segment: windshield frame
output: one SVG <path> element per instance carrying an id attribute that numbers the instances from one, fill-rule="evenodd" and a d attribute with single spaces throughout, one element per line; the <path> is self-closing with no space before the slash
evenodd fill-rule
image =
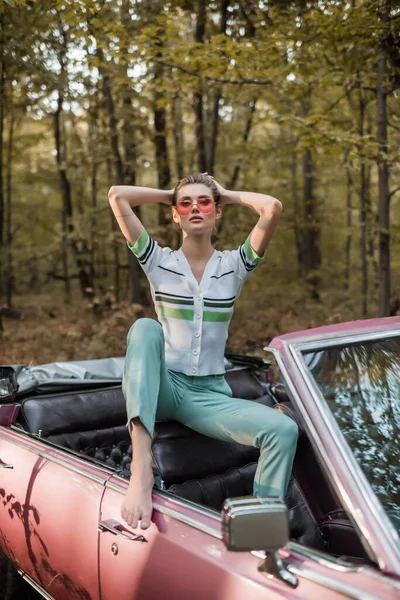
<path id="1" fill-rule="evenodd" d="M 400 573 L 400 538 L 397 531 L 355 457 L 347 441 L 303 357 L 303 352 L 320 351 L 335 347 L 339 347 L 362 342 L 370 342 L 400 336 L 400 328 L 363 332 L 353 334 L 345 333 L 334 336 L 317 339 L 290 342 L 285 345 L 294 361 L 312 398 L 314 407 L 318 410 L 319 416 L 329 427 L 337 450 L 348 471 L 354 473 L 353 482 L 358 488 L 359 493 L 363 496 L 368 507 L 383 533 L 385 540 L 385 557 L 376 547 L 371 535 L 371 531 L 368 520 L 349 495 L 338 471 L 326 451 L 325 444 L 311 418 L 307 415 L 303 415 L 309 432 L 316 442 L 315 446 L 321 458 L 327 467 L 329 478 L 344 506 L 351 516 L 360 534 L 361 540 L 369 555 L 373 554 L 373 558 L 382 570 L 386 570 L 389 563 L 397 565 L 396 572 Z"/>

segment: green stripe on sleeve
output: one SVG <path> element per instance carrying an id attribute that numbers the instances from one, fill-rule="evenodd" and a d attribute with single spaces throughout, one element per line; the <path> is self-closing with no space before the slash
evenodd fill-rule
<path id="1" fill-rule="evenodd" d="M 195 301 L 186 299 L 187 300 L 176 298 L 171 298 L 160 295 L 155 295 L 155 300 L 164 303 L 176 304 L 185 305 L 189 305 L 193 306 Z"/>
<path id="2" fill-rule="evenodd" d="M 210 311 L 204 311 L 203 314 L 203 321 L 206 322 L 226 322 L 230 320 L 232 316 L 233 312 L 233 311 L 226 312 Z"/>
<path id="3" fill-rule="evenodd" d="M 254 264 L 258 264 L 259 261 L 263 259 L 265 255 L 265 250 L 261 256 L 258 255 L 253 249 L 250 242 L 250 235 L 249 235 L 246 240 L 243 246 L 245 251 L 246 257 L 248 261 Z"/>
<path id="4" fill-rule="evenodd" d="M 136 256 L 140 256 L 140 255 L 144 250 L 150 242 L 150 238 L 146 230 L 144 228 L 140 235 L 133 246 L 130 242 L 127 242 L 130 249 Z"/>
<path id="5" fill-rule="evenodd" d="M 193 320 L 194 314 L 194 310 L 187 309 L 183 309 L 167 307 L 161 304 L 162 305 L 158 305 L 159 312 L 161 316 L 166 317 L 174 318 L 184 320 Z"/>

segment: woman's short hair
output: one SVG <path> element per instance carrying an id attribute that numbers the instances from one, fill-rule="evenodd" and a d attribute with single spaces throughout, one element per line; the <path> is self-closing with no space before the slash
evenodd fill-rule
<path id="1" fill-rule="evenodd" d="M 172 205 L 176 205 L 177 196 L 178 192 L 183 186 L 191 184 L 202 184 L 208 187 L 211 191 L 213 198 L 216 203 L 219 203 L 219 194 L 217 186 L 214 180 L 210 176 L 195 172 L 187 175 L 180 180 L 179 180 L 174 189 L 172 203 Z"/>

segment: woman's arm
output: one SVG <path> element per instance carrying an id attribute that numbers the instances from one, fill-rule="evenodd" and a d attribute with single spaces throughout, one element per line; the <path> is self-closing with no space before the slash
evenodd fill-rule
<path id="1" fill-rule="evenodd" d="M 262 255 L 269 243 L 279 220 L 282 210 L 282 205 L 280 201 L 271 196 L 263 194 L 251 192 L 226 190 L 216 182 L 219 189 L 221 204 L 238 204 L 250 207 L 260 216 L 250 235 L 250 243 L 254 251 L 260 256 Z"/>
<path id="2" fill-rule="evenodd" d="M 110 187 L 108 195 L 108 200 L 116 218 L 120 228 L 127 241 L 134 244 L 144 229 L 141 222 L 131 209 L 134 207 L 148 203 L 160 203 L 171 204 L 172 200 L 173 190 L 161 190 L 144 187 L 120 185 Z"/>

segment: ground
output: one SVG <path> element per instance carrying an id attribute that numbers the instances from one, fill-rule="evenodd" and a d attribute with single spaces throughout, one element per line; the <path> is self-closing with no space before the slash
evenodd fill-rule
<path id="1" fill-rule="evenodd" d="M 139 315 L 155 318 L 154 309 L 125 302 L 115 303 L 111 297 L 102 298 L 94 304 L 76 293 L 71 304 L 65 304 L 58 289 L 47 293 L 15 296 L 14 307 L 20 318 L 3 317 L 3 330 L 0 334 L 0 364 L 44 364 L 50 362 L 101 358 L 124 355 L 126 347 L 126 336 L 132 324 Z M 262 348 L 276 335 L 329 323 L 360 318 L 342 298 L 333 299 L 327 296 L 321 304 L 312 303 L 295 286 L 291 286 L 290 294 L 279 291 L 279 295 L 267 290 L 264 295 L 255 293 L 251 288 L 238 299 L 231 325 L 227 347 L 230 351 L 263 356 Z"/>

